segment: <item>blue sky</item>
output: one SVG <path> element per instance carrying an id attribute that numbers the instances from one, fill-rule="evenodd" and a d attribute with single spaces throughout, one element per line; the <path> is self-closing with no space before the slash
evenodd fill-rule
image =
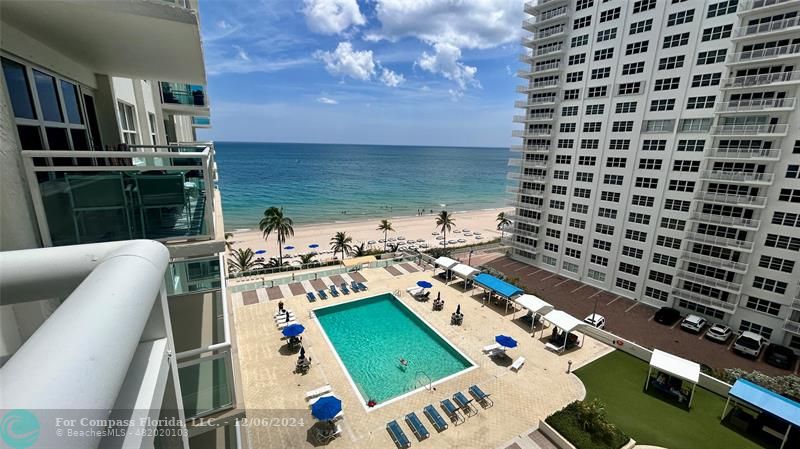
<path id="1" fill-rule="evenodd" d="M 199 132 L 200 139 L 254 141 L 444 145 L 459 146 L 506 146 L 511 143 L 513 101 L 521 98 L 513 89 L 523 81 L 513 76 L 519 67 L 522 7 L 523 0 L 200 0 L 201 29 L 204 45 L 213 128 Z"/>

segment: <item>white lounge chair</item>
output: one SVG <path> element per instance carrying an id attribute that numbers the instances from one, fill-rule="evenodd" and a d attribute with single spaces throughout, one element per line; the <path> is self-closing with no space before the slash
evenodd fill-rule
<path id="1" fill-rule="evenodd" d="M 329 397 L 334 395 L 330 391 L 326 393 L 309 399 L 308 400 L 308 405 L 310 409 L 317 401 L 318 401 L 324 397 Z"/>
<path id="2" fill-rule="evenodd" d="M 503 346 L 499 348 L 495 349 L 485 354 L 489 357 L 496 357 L 505 354 L 506 350 Z"/>
<path id="3" fill-rule="evenodd" d="M 276 317 L 276 318 L 280 315 L 285 315 L 286 311 L 287 311 L 291 314 L 289 315 L 293 314 L 293 311 L 289 309 L 284 309 L 283 311 L 279 312 L 275 312 L 274 317 Z"/>
<path id="4" fill-rule="evenodd" d="M 298 322 L 293 319 L 287 322 L 279 323 L 278 324 L 278 329 L 280 330 L 292 324 L 298 324 L 296 323 Z"/>
<path id="5" fill-rule="evenodd" d="M 422 293 L 424 289 L 420 287 L 410 287 L 406 289 L 406 292 L 412 296 L 417 296 Z"/>
<path id="6" fill-rule="evenodd" d="M 279 323 L 287 321 L 286 315 L 284 314 L 276 317 L 275 318 L 276 323 Z M 296 318 L 295 317 L 294 313 L 291 313 L 290 312 L 288 321 L 294 320 Z"/>
<path id="7" fill-rule="evenodd" d="M 501 346 L 499 343 L 495 343 L 484 347 L 482 351 L 487 354 L 496 351 L 496 350 L 501 348 Z"/>
<path id="8" fill-rule="evenodd" d="M 314 398 L 330 393 L 332 389 L 330 385 L 326 385 L 310 391 L 305 393 L 305 400 L 308 401 Z"/>
<path id="9" fill-rule="evenodd" d="M 521 356 L 520 355 L 513 363 L 510 367 L 510 369 L 515 371 L 519 371 L 525 362 L 525 358 Z"/>

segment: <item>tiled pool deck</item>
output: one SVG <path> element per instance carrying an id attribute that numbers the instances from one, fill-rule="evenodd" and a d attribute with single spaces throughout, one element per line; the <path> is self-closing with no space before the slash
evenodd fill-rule
<path id="1" fill-rule="evenodd" d="M 234 325 L 236 331 L 244 401 L 250 422 L 243 430 L 252 448 L 287 448 L 319 446 L 310 427 L 316 423 L 305 402 L 304 392 L 329 384 L 344 404 L 343 435 L 326 446 L 333 448 L 391 448 L 395 446 L 385 428 L 387 422 L 397 419 L 414 447 L 443 448 L 497 447 L 528 431 L 538 420 L 584 395 L 583 386 L 575 376 L 566 374 L 567 362 L 572 360 L 574 368 L 611 350 L 600 342 L 587 338 L 582 348 L 559 356 L 546 350 L 538 332 L 532 338 L 525 325 L 505 314 L 502 305 L 483 306 L 480 300 L 432 278 L 431 271 L 409 272 L 398 276 L 379 268 L 361 271 L 367 281 L 369 292 L 309 303 L 304 295 L 283 298 L 286 307 L 292 310 L 306 329 L 303 340 L 307 355 L 312 357 L 312 368 L 307 375 L 293 374 L 297 354 L 287 352 L 273 318 L 278 301 L 261 301 L 245 305 L 241 293 L 232 294 Z M 436 391 L 425 390 L 367 413 L 317 326 L 308 315 L 312 309 L 348 298 L 371 296 L 383 291 L 401 291 L 399 298 L 474 361 L 478 368 L 436 385 Z M 477 384 L 493 398 L 494 406 L 484 410 L 478 405 L 479 412 L 462 423 L 438 434 L 422 413 L 423 406 L 433 403 L 444 417 L 438 402 L 460 390 L 466 393 L 471 384 Z M 433 282 L 432 298 L 440 291 L 445 303 L 444 312 L 431 311 L 431 302 L 417 302 L 405 293 L 405 288 L 415 285 L 420 279 Z M 500 333 L 514 337 L 521 344 L 508 352 L 512 359 L 498 363 L 480 353 L 483 347 L 494 342 L 494 336 Z M 402 418 L 414 410 L 432 434 L 429 439 L 418 442 Z M 459 303 L 465 316 L 463 326 L 451 326 L 449 318 Z M 517 356 L 524 356 L 527 362 L 517 374 L 507 367 Z M 261 418 L 293 418 L 297 420 L 269 421 Z"/>

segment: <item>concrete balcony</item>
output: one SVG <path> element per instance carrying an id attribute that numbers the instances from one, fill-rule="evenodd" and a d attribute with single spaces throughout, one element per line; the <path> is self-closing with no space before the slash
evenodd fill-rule
<path id="1" fill-rule="evenodd" d="M 759 229 L 760 225 L 760 220 L 737 217 L 717 215 L 699 212 L 694 212 L 689 216 L 690 220 L 707 223 L 721 225 L 748 230 L 755 231 Z"/>
<path id="2" fill-rule="evenodd" d="M 748 51 L 735 53 L 728 55 L 727 62 L 730 65 L 735 65 L 755 63 L 761 63 L 766 60 L 770 63 L 781 60 L 800 58 L 800 44 L 793 44 L 781 46 Z"/>
<path id="3" fill-rule="evenodd" d="M 711 135 L 722 137 L 728 136 L 737 137 L 757 137 L 786 136 L 788 132 L 788 124 L 763 124 L 761 125 L 722 125 L 712 126 L 710 130 Z"/>
<path id="4" fill-rule="evenodd" d="M 705 180 L 723 181 L 735 183 L 753 184 L 760 185 L 771 185 L 774 179 L 774 174 L 770 173 L 737 172 L 733 171 L 705 170 L 700 173 L 700 179 Z"/>
<path id="5" fill-rule="evenodd" d="M 791 308 L 795 310 L 800 310 L 800 298 L 800 294 L 798 294 L 799 297 L 797 297 L 793 300 L 791 304 Z"/>
<path id="6" fill-rule="evenodd" d="M 748 100 L 732 101 L 717 103 L 714 111 L 719 114 L 733 114 L 759 112 L 786 112 L 793 111 L 796 103 L 796 98 L 783 98 L 779 99 L 766 99 Z"/>
<path id="7" fill-rule="evenodd" d="M 745 27 L 738 29 L 733 39 L 735 41 L 740 41 L 753 38 L 762 38 L 775 36 L 787 33 L 792 33 L 800 30 L 800 17 L 792 17 L 792 18 L 764 23 Z"/>
<path id="8" fill-rule="evenodd" d="M 696 193 L 695 198 L 697 200 L 711 203 L 726 204 L 748 207 L 763 208 L 766 206 L 768 198 L 763 196 L 734 195 L 715 193 L 704 191 Z"/>
<path id="9" fill-rule="evenodd" d="M 566 31 L 566 27 L 562 24 L 561 26 L 536 32 L 532 35 L 523 37 L 521 39 L 521 44 L 526 47 L 530 48 L 534 48 L 541 43 L 553 39 L 563 37 Z"/>
<path id="10" fill-rule="evenodd" d="M 515 88 L 518 93 L 526 93 L 534 91 L 539 91 L 551 89 L 558 89 L 560 86 L 560 80 L 557 78 L 544 81 L 532 82 L 527 85 L 520 85 Z"/>
<path id="11" fill-rule="evenodd" d="M 789 9 L 800 5 L 800 0 L 747 0 L 739 3 L 739 7 L 737 11 L 737 15 L 742 16 L 746 16 L 752 14 L 764 14 L 769 13 L 783 9 Z"/>
<path id="12" fill-rule="evenodd" d="M 537 248 L 522 242 L 516 241 L 513 237 L 506 237 L 502 238 L 501 242 L 505 245 L 516 248 L 533 253 L 537 253 Z M 511 233 L 507 231 L 507 234 Z"/>
<path id="13" fill-rule="evenodd" d="M 516 115 L 512 118 L 514 123 L 525 123 L 546 122 L 550 122 L 556 119 L 553 113 L 548 113 L 546 114 L 538 114 L 520 115 Z"/>
<path id="14" fill-rule="evenodd" d="M 717 267 L 742 274 L 747 272 L 750 264 L 722 259 L 708 255 L 698 254 L 687 250 L 682 252 L 681 260 L 695 262 Z"/>
<path id="15" fill-rule="evenodd" d="M 740 89 L 760 87 L 766 86 L 773 87 L 796 84 L 800 83 L 800 71 L 791 71 L 787 72 L 783 72 L 743 76 L 728 78 L 723 79 L 720 85 L 722 89 Z"/>
<path id="16" fill-rule="evenodd" d="M 509 194 L 510 193 L 518 195 L 523 195 L 541 197 L 545 196 L 545 192 L 542 190 L 526 189 L 512 186 L 508 186 L 506 190 Z"/>
<path id="17" fill-rule="evenodd" d="M 542 48 L 537 49 L 530 54 L 529 58 L 531 61 L 542 57 L 551 56 L 565 52 L 566 47 L 563 45 L 558 45 L 556 46 L 549 46 Z"/>
<path id="18" fill-rule="evenodd" d="M 211 121 L 210 117 L 204 116 L 191 116 L 191 123 L 193 128 L 211 128 Z"/>
<path id="19" fill-rule="evenodd" d="M 514 222 L 519 222 L 532 224 L 539 225 L 542 219 L 540 218 L 527 217 L 515 214 L 507 214 L 506 217 L 510 220 Z M 526 205 L 528 206 L 521 206 L 525 209 L 536 210 L 541 210 L 541 206 Z"/>
<path id="20" fill-rule="evenodd" d="M 743 161 L 776 161 L 780 160 L 781 154 L 781 149 L 762 149 L 712 148 L 705 150 L 704 157 L 706 158 Z"/>
<path id="21" fill-rule="evenodd" d="M 737 306 L 737 301 L 728 302 L 680 289 L 672 289 L 672 296 L 676 298 L 700 304 L 720 310 L 726 313 L 735 313 Z"/>
<path id="22" fill-rule="evenodd" d="M 536 232 L 527 231 L 523 230 L 514 228 L 510 228 L 505 230 L 506 233 L 509 234 L 517 235 L 534 239 L 539 239 L 538 232 Z"/>
<path id="23" fill-rule="evenodd" d="M 528 138 L 547 137 L 551 136 L 553 132 L 552 129 L 529 129 L 525 130 L 512 130 L 512 137 Z"/>
<path id="24" fill-rule="evenodd" d="M 564 4 L 568 3 L 568 0 L 534 0 L 525 3 L 524 8 L 524 12 L 531 15 L 535 15 L 545 7 L 554 7 L 560 4 Z"/>
<path id="25" fill-rule="evenodd" d="M 787 318 L 788 319 L 784 322 L 783 329 L 783 330 L 797 335 L 800 335 L 800 323 L 791 320 Z"/>
<path id="26" fill-rule="evenodd" d="M 560 20 L 566 20 L 570 12 L 569 8 L 565 6 L 541 13 L 537 12 L 532 18 L 523 21 L 522 26 L 525 30 L 534 32 L 543 26 L 554 23 Z"/>
<path id="27" fill-rule="evenodd" d="M 710 277 L 694 273 L 684 270 L 678 270 L 676 275 L 680 278 L 704 285 L 739 295 L 742 288 L 741 283 L 725 281 Z"/>
<path id="28" fill-rule="evenodd" d="M 547 175 L 540 175 L 526 174 L 519 172 L 511 172 L 507 174 L 507 180 L 520 181 L 527 181 L 541 183 L 543 184 L 547 182 Z"/>
<path id="29" fill-rule="evenodd" d="M 554 105 L 558 103 L 559 99 L 557 95 L 548 96 L 536 97 L 528 99 L 526 103 L 526 107 L 548 105 Z"/>
<path id="30" fill-rule="evenodd" d="M 686 237 L 689 241 L 699 243 L 723 247 L 726 248 L 749 253 L 753 251 L 754 247 L 754 242 L 708 235 L 696 232 L 687 232 Z"/>
<path id="31" fill-rule="evenodd" d="M 533 153 L 548 153 L 552 150 L 550 146 L 534 145 L 513 145 L 510 147 L 512 152 Z"/>
<path id="32" fill-rule="evenodd" d="M 542 160 L 528 160 L 517 158 L 510 158 L 507 166 L 517 167 L 530 168 L 547 168 L 548 164 L 548 161 Z"/>
<path id="33" fill-rule="evenodd" d="M 207 117 L 210 113 L 209 103 L 204 86 L 184 83 L 160 82 L 161 103 L 164 110 L 181 114 L 190 115 L 195 114 Z"/>

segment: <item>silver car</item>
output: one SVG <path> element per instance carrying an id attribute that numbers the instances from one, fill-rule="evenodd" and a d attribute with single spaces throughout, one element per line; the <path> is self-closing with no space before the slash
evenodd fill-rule
<path id="1" fill-rule="evenodd" d="M 706 319 L 694 314 L 690 314 L 684 318 L 680 325 L 681 328 L 690 332 L 695 333 L 699 333 L 707 323 Z"/>
<path id="2" fill-rule="evenodd" d="M 721 343 L 726 343 L 730 338 L 732 334 L 732 330 L 727 326 L 720 324 L 713 324 L 706 333 L 705 337 L 710 340 Z"/>

